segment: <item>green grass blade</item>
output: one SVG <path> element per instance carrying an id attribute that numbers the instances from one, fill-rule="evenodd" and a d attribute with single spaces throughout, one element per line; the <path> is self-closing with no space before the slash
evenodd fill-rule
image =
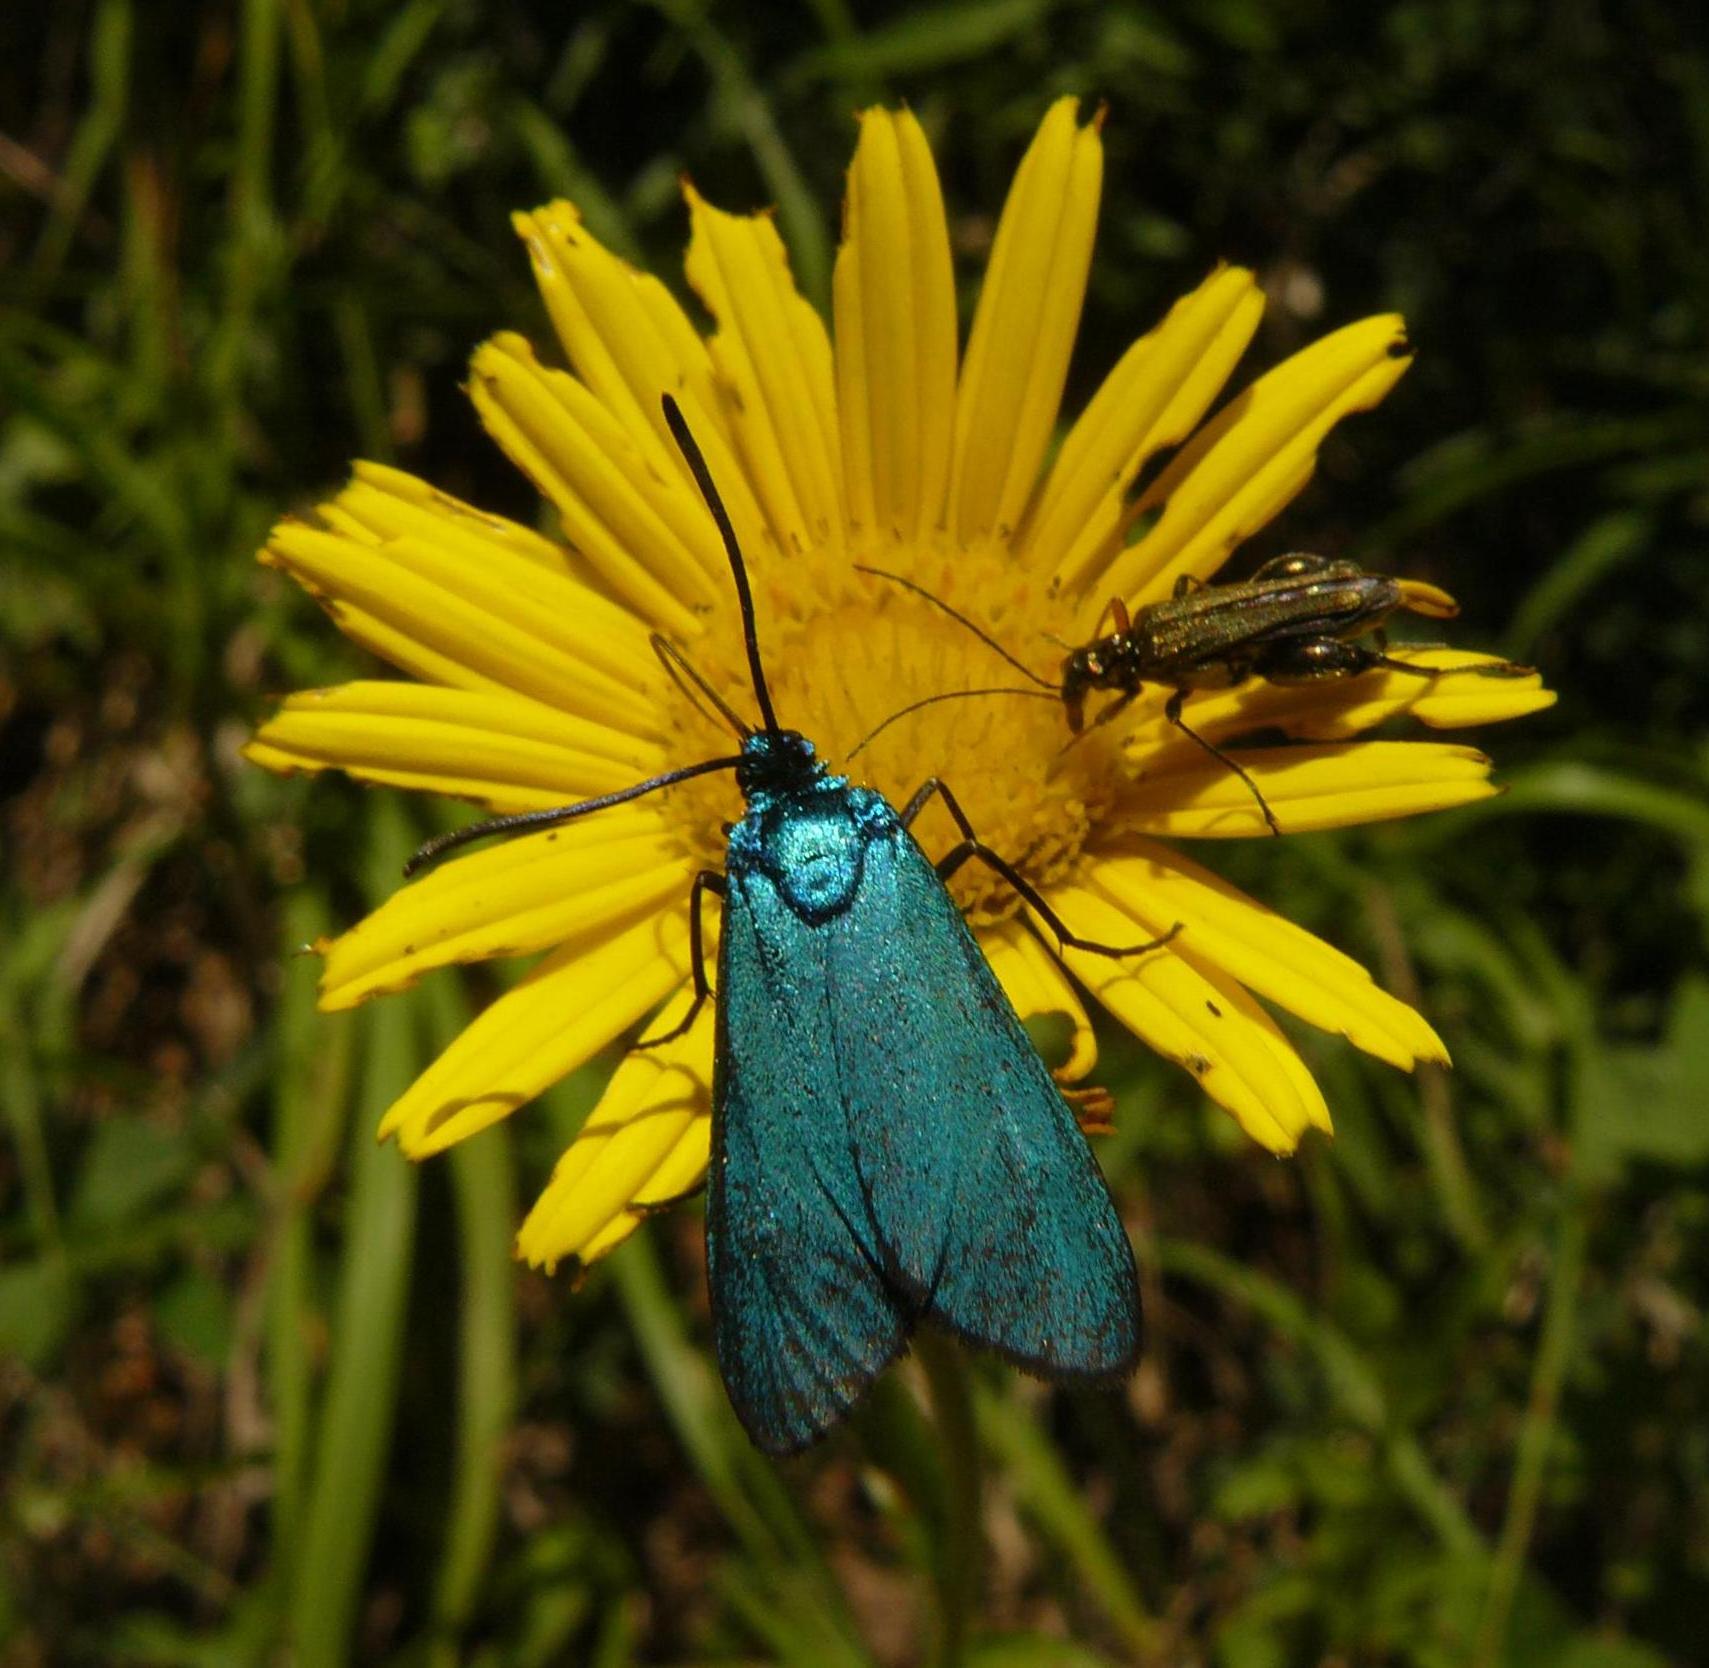
<path id="1" fill-rule="evenodd" d="M 976 1620 L 985 1559 L 980 1458 L 968 1369 L 960 1345 L 925 1331 L 914 1339 L 914 1351 L 924 1369 L 930 1389 L 938 1443 L 944 1458 L 944 1492 L 937 1560 L 940 1629 L 936 1658 L 943 1668 L 958 1668 L 966 1659 L 969 1638 Z"/>
<path id="2" fill-rule="evenodd" d="M 102 0 L 89 31 L 90 99 L 79 125 L 32 260 L 32 274 L 38 283 L 51 282 L 66 257 L 90 195 L 121 133 L 129 101 L 133 12 L 130 0 Z"/>
<path id="3" fill-rule="evenodd" d="M 273 1534 L 276 1547 L 287 1551 L 297 1546 L 307 1474 L 312 1378 L 308 1338 L 314 1322 L 311 1210 L 314 1192 L 307 1169 L 318 1105 L 330 1121 L 339 1121 L 337 1104 L 322 1071 L 331 1032 L 348 1042 L 349 1024 L 319 1015 L 314 1004 L 320 961 L 297 950 L 326 932 L 328 913 L 323 896 L 306 884 L 288 901 L 285 918 L 284 988 L 278 1011 L 273 1103 L 272 1158 L 275 1195 L 270 1233 L 265 1362 L 268 1401 L 274 1428 L 273 1475 Z"/>
<path id="4" fill-rule="evenodd" d="M 634 1237 L 608 1267 L 654 1385 L 688 1457 L 740 1540 L 755 1554 L 770 1563 L 811 1551 L 811 1539 L 799 1523 L 786 1493 L 775 1483 L 760 1486 L 769 1497 L 769 1512 L 751 1499 L 745 1483 L 758 1471 L 747 1459 L 747 1443 L 704 1357 L 687 1338 L 653 1246 L 644 1231 Z"/>
<path id="5" fill-rule="evenodd" d="M 1252 1308 L 1270 1325 L 1310 1352 L 1344 1417 L 1382 1442 L 1397 1486 L 1451 1555 L 1472 1559 L 1484 1550 L 1483 1538 L 1447 1485 L 1435 1474 L 1413 1436 L 1393 1425 L 1387 1398 L 1377 1374 L 1342 1333 L 1312 1311 L 1298 1295 L 1274 1280 L 1208 1247 L 1177 1241 L 1158 1242 L 1158 1260 L 1164 1271 L 1194 1279 Z"/>
<path id="6" fill-rule="evenodd" d="M 691 1462 L 756 1566 L 757 1583 L 727 1577 L 727 1592 L 787 1660 L 810 1664 L 865 1660 L 854 1643 L 858 1635 L 811 1531 L 778 1470 L 749 1444 L 704 1356 L 689 1341 L 650 1240 L 643 1231 L 611 1259 L 610 1268 L 650 1376 Z"/>
<path id="7" fill-rule="evenodd" d="M 1629 561 L 1645 552 L 1654 536 L 1655 518 L 1650 512 L 1624 508 L 1608 514 L 1589 527 L 1525 594 L 1506 635 L 1503 652 L 1521 662 L 1536 654 L 1542 641 L 1556 630 L 1588 592 Z"/>
<path id="8" fill-rule="evenodd" d="M 266 264 L 284 254 L 277 240 L 270 185 L 274 160 L 272 151 L 279 78 L 279 35 L 283 8 L 279 0 L 244 0 L 239 37 L 240 90 L 235 166 L 231 176 L 228 250 L 221 317 L 209 353 L 206 374 L 217 399 L 229 409 L 234 408 L 243 378 L 255 306 L 264 285 Z M 236 436 L 223 436 L 220 444 L 231 447 Z"/>
<path id="9" fill-rule="evenodd" d="M 378 1146 L 372 1133 L 384 1109 L 405 1089 L 423 1062 L 420 999 L 405 994 L 377 1001 L 364 1018 L 362 1093 L 349 1144 L 350 1188 L 326 1388 L 316 1428 L 313 1478 L 292 1585 L 290 1624 L 298 1661 L 333 1668 L 351 1659 L 352 1639 L 392 1438 L 412 1249 L 417 1182 L 415 1171 L 392 1146 Z M 370 891 L 377 896 L 391 889 L 409 848 L 401 818 L 390 801 L 379 801 L 372 849 Z"/>
<path id="10" fill-rule="evenodd" d="M 1055 1448 L 1024 1408 L 1011 1398 L 980 1385 L 975 1401 L 981 1438 L 1002 1460 L 1005 1480 L 1040 1533 L 1070 1564 L 1086 1591 L 1140 1661 L 1153 1661 L 1162 1644 L 1162 1634 L 1113 1544 L 1086 1505 Z"/>
<path id="11" fill-rule="evenodd" d="M 433 1604 L 435 1638 L 429 1660 L 436 1668 L 450 1668 L 463 1658 L 459 1639 L 472 1615 L 498 1535 L 504 1460 L 503 1442 L 515 1413 L 517 1381 L 515 1294 L 516 1266 L 510 1253 L 517 1211 L 508 1127 L 501 1124 L 454 1148 L 447 1159 L 455 1204 L 461 1274 L 455 1468 Z M 424 992 L 435 1049 L 447 1045 L 467 1018 L 466 1008 L 449 982 L 439 979 Z"/>

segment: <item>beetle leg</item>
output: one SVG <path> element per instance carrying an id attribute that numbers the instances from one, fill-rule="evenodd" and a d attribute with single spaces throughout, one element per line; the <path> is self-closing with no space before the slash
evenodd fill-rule
<path id="1" fill-rule="evenodd" d="M 1140 689 L 1136 688 L 1124 692 L 1100 710 L 1092 722 L 1091 728 L 1095 729 L 1110 722 L 1124 711 L 1137 697 Z"/>
<path id="2" fill-rule="evenodd" d="M 1260 565 L 1252 575 L 1252 582 L 1304 576 L 1320 572 L 1332 565 L 1332 559 L 1316 554 L 1301 552 L 1292 552 L 1275 557 Z"/>
<path id="3" fill-rule="evenodd" d="M 1280 642 L 1270 646 L 1256 662 L 1255 671 L 1268 681 L 1283 686 L 1354 677 L 1374 669 L 1392 670 L 1427 678 L 1439 677 L 1445 669 L 1416 666 L 1360 644 L 1324 637 Z"/>
<path id="4" fill-rule="evenodd" d="M 1164 716 L 1168 721 L 1206 752 L 1238 776 L 1250 791 L 1263 815 L 1272 835 L 1279 836 L 1282 830 L 1260 789 L 1247 770 L 1228 754 L 1189 726 L 1181 715 L 1186 691 L 1178 688 L 1165 703 Z"/>

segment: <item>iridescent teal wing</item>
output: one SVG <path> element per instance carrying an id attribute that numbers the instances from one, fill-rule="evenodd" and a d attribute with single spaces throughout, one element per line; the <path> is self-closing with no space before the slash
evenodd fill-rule
<path id="1" fill-rule="evenodd" d="M 778 833 L 766 856 L 794 849 L 795 873 L 855 879 L 825 882 L 839 901 L 811 919 L 791 906 L 757 860 L 730 861 L 721 945 L 707 1249 L 716 1351 L 731 1401 L 756 1444 L 774 1454 L 799 1451 L 835 1423 L 895 1356 L 921 1316 L 1052 1378 L 1099 1378 L 1130 1368 L 1138 1347 L 1138 1293 L 1131 1253 L 1104 1181 L 1071 1115 L 937 875 L 889 807 L 861 790 L 847 790 L 860 817 L 839 827 L 816 818 L 808 843 Z"/>
<path id="2" fill-rule="evenodd" d="M 824 975 L 825 931 L 794 914 L 764 875 L 731 870 L 723 915 L 713 1096 L 714 1119 L 707 1213 L 708 1275 L 717 1358 L 732 1403 L 755 1445 L 772 1454 L 789 1454 L 809 1446 L 844 1415 L 902 1348 L 914 1317 L 892 1292 L 854 1160 L 830 1043 L 829 995 Z"/>
<path id="3" fill-rule="evenodd" d="M 828 1021 L 850 1138 L 892 1291 L 960 1335 L 1046 1377 L 1096 1379 L 1131 1370 L 1139 1348 L 1139 1299 L 1132 1252 L 1105 1182 L 1084 1137 L 934 869 L 900 825 L 867 848 L 859 906 L 836 919 L 827 963 Z"/>

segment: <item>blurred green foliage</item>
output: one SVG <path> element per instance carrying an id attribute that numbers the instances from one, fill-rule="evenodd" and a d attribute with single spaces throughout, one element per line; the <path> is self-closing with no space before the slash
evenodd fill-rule
<path id="1" fill-rule="evenodd" d="M 988 1668 L 1129 1662 L 1630 1668 L 1699 1660 L 1709 1587 L 1709 1114 L 1706 526 L 1709 515 L 1709 41 L 1692 9 L 1651 0 L 1407 0 L 1352 9 L 1315 0 L 968 0 L 901 6 L 426 0 L 79 1 L 0 14 L 0 779 L 7 864 L 0 904 L 0 1662 L 6 1664 L 913 1663 L 934 1650 Z M 987 1366 L 932 1368 L 938 1408 L 968 1407 L 986 1467 L 983 1567 L 935 1429 L 898 1375 L 822 1454 L 779 1472 L 744 1445 L 709 1367 L 695 1214 L 662 1220 L 574 1295 L 508 1262 L 516 1213 L 597 1089 L 599 1070 L 418 1174 L 370 1139 L 378 1110 L 461 1019 L 452 980 L 347 1016 L 317 1016 L 306 944 L 390 891 L 417 812 L 386 796 L 261 778 L 235 752 L 268 693 L 346 676 L 359 659 L 250 558 L 272 518 L 335 489 L 352 454 L 393 459 L 492 509 L 537 514 L 458 394 L 467 351 L 499 326 L 549 337 L 508 212 L 565 193 L 603 238 L 675 281 L 685 233 L 678 174 L 732 208 L 775 202 L 805 288 L 824 298 L 854 108 L 907 99 L 937 144 L 969 296 L 1011 166 L 1049 98 L 1065 89 L 1108 102 L 1106 207 L 1071 402 L 1218 256 L 1256 264 L 1274 301 L 1252 364 L 1373 310 L 1404 310 L 1421 358 L 1382 410 L 1337 432 L 1314 487 L 1243 558 L 1321 547 L 1441 580 L 1467 604 L 1456 639 L 1537 660 L 1564 696 L 1544 719 L 1487 735 L 1513 792 L 1460 815 L 1215 853 L 1223 871 L 1365 959 L 1446 1032 L 1459 1070 L 1401 1079 L 1326 1038 L 1301 1038 L 1328 1089 L 1340 1136 L 1275 1165 L 1204 1109 L 1185 1080 L 1113 1036 L 1105 1054 L 1123 1109 L 1103 1155 L 1140 1236 L 1152 1345 L 1126 1397 L 1069 1401 Z"/>

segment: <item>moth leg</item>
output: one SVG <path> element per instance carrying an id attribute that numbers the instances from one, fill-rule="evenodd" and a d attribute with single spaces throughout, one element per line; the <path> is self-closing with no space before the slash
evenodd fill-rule
<path id="1" fill-rule="evenodd" d="M 635 1049 L 651 1049 L 680 1038 L 692 1027 L 703 1005 L 714 993 L 706 975 L 703 927 L 703 902 L 705 893 L 709 891 L 722 900 L 727 893 L 725 876 L 715 871 L 701 870 L 695 877 L 690 896 L 690 942 L 694 998 L 683 1020 L 664 1034 L 648 1038 L 633 1045 Z"/>
<path id="2" fill-rule="evenodd" d="M 934 866 L 940 878 L 946 882 L 969 859 L 977 858 L 1003 879 L 1049 926 L 1059 940 L 1059 947 L 1071 947 L 1117 959 L 1153 951 L 1169 943 L 1183 928 L 1178 921 L 1165 933 L 1147 942 L 1119 948 L 1072 933 L 1034 886 L 1012 864 L 979 839 L 965 813 L 946 784 L 936 777 L 928 779 L 912 798 L 900 817 L 903 825 L 908 827 L 934 795 L 938 795 L 965 838 Z"/>
<path id="3" fill-rule="evenodd" d="M 1165 703 L 1164 714 L 1167 721 L 1239 777 L 1251 793 L 1264 817 L 1272 835 L 1279 836 L 1282 831 L 1276 818 L 1253 778 L 1239 763 L 1213 743 L 1187 725 L 1181 715 L 1186 690 L 1178 688 Z"/>

